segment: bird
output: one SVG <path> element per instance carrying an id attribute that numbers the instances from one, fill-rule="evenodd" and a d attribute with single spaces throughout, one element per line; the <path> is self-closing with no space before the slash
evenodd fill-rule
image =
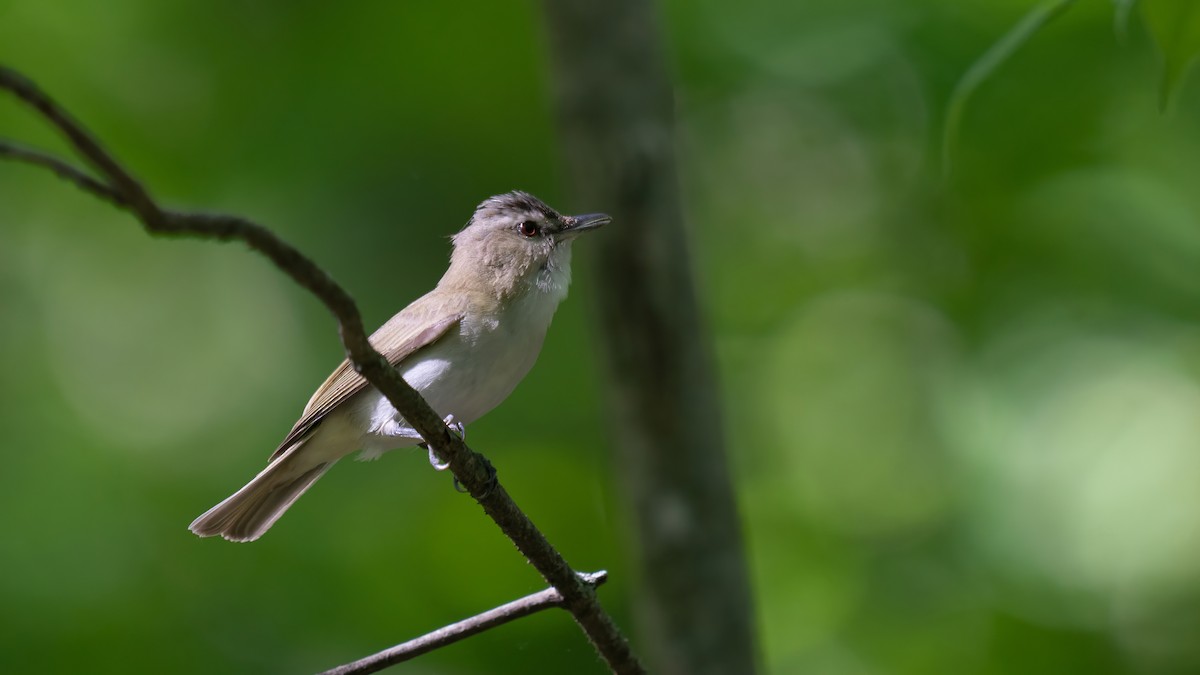
<path id="1" fill-rule="evenodd" d="M 563 215 L 526 191 L 513 191 L 488 198 L 479 204 L 463 229 L 451 237 L 453 246 L 449 266 L 434 289 L 400 311 L 370 336 L 370 342 L 460 435 L 467 426 L 500 404 L 533 367 L 556 309 L 566 296 L 570 280 L 571 245 L 577 237 L 611 222 L 607 214 Z M 313 394 L 299 418 L 271 456 L 265 468 L 240 489 L 195 519 L 188 529 L 200 537 L 220 536 L 234 542 L 255 541 L 271 528 L 286 510 L 341 458 L 358 451 L 361 459 L 375 459 L 389 450 L 423 444 L 423 440 L 379 391 L 371 387 L 345 359 Z M 447 468 L 430 449 L 430 462 L 438 469 Z"/>

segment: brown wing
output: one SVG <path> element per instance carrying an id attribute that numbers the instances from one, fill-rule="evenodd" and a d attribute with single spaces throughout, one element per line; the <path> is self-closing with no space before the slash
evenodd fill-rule
<path id="1" fill-rule="evenodd" d="M 463 316 L 462 307 L 447 307 L 444 298 L 431 300 L 427 294 L 410 305 L 387 322 L 370 337 L 371 344 L 394 366 L 420 349 L 434 342 L 459 322 Z M 330 412 L 366 387 L 367 383 L 345 359 L 316 391 L 308 403 L 303 414 L 269 459 L 274 460 L 308 433 Z"/>

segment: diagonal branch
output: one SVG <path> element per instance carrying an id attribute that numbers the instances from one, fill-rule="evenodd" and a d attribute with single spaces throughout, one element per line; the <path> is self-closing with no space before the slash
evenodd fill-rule
<path id="1" fill-rule="evenodd" d="M 318 675 L 364 675 L 375 672 L 490 629 L 543 610 L 563 606 L 564 599 L 557 589 L 551 588 L 527 596 L 450 625 L 356 661 L 323 672 Z M 601 572 L 579 574 L 583 581 L 593 588 L 602 584 L 607 580 L 607 572 Z"/>
<path id="2" fill-rule="evenodd" d="M 469 449 L 458 435 L 452 434 L 439 416 L 369 342 L 354 299 L 313 261 L 266 228 L 240 216 L 172 211 L 160 206 L 141 183 L 116 160 L 88 131 L 30 80 L 11 68 L 0 65 L 0 88 L 12 92 L 65 136 L 73 148 L 107 183 L 88 178 L 87 174 L 43 153 L 18 149 L 0 153 L 5 156 L 48 168 L 86 190 L 134 214 L 152 235 L 194 236 L 225 241 L 238 239 L 272 260 L 280 270 L 318 297 L 336 318 L 345 352 L 359 374 L 381 392 L 450 466 L 452 473 L 552 587 L 562 593 L 562 606 L 568 610 L 611 669 L 618 673 L 641 673 L 645 671 L 610 616 L 602 609 L 592 587 L 579 577 L 500 485 L 487 458 Z"/>

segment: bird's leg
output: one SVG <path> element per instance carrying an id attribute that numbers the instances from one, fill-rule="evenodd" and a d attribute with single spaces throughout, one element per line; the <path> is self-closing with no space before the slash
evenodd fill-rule
<path id="1" fill-rule="evenodd" d="M 430 463 L 435 470 L 443 471 L 449 468 L 449 463 L 443 461 L 418 432 L 403 422 L 402 418 L 398 417 L 390 419 L 380 426 L 377 432 L 381 435 L 393 438 L 415 439 L 421 441 L 418 446 L 427 449 Z M 443 420 L 447 427 L 461 438 L 465 438 L 465 425 L 456 419 L 453 414 L 448 414 Z"/>
<path id="2" fill-rule="evenodd" d="M 430 463 L 433 468 L 438 471 L 444 471 L 450 467 L 449 462 L 443 462 L 441 458 L 431 446 L 427 443 L 422 443 L 421 446 L 427 448 Z M 449 414 L 443 420 L 449 429 L 454 432 L 462 438 L 465 438 L 465 425 L 456 419 L 453 414 Z"/>
<path id="3" fill-rule="evenodd" d="M 424 440 L 422 436 L 412 428 L 408 426 L 399 419 L 390 419 L 380 425 L 376 433 L 380 435 L 392 438 L 398 438 Z M 424 443 L 419 444 L 424 446 Z"/>
<path id="4" fill-rule="evenodd" d="M 389 419 L 373 431 L 380 435 L 393 438 L 417 439 L 424 442 L 424 438 L 398 416 L 394 419 Z M 443 420 L 447 427 L 461 437 L 465 439 L 465 426 L 451 414 L 446 416 Z M 427 445 L 423 442 L 418 445 Z"/>

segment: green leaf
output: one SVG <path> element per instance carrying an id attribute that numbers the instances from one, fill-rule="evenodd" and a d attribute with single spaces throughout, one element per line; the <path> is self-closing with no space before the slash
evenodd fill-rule
<path id="1" fill-rule="evenodd" d="M 1112 0 L 1114 12 L 1114 31 L 1119 41 L 1123 44 L 1127 38 L 1129 21 L 1133 9 L 1139 0 Z"/>
<path id="2" fill-rule="evenodd" d="M 1159 99 L 1160 109 L 1165 109 L 1170 99 L 1180 86 L 1186 73 L 1200 52 L 1200 0 L 1142 0 L 1142 13 L 1150 33 L 1163 56 L 1164 66 Z"/>
<path id="3" fill-rule="evenodd" d="M 954 146 L 968 100 L 977 88 L 1001 65 L 1008 59 L 1043 26 L 1069 8 L 1076 0 L 1047 0 L 1038 4 L 1019 20 L 1013 28 L 990 47 L 968 70 L 958 82 L 948 102 L 943 132 L 942 155 L 943 175 L 949 176 Z"/>

